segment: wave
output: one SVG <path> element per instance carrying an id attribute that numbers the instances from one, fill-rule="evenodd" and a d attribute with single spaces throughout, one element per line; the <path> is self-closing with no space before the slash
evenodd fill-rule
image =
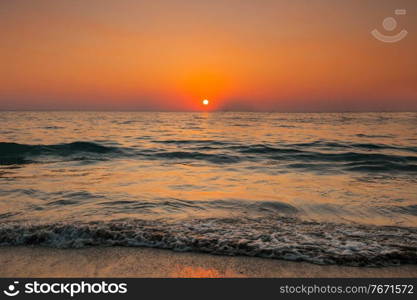
<path id="1" fill-rule="evenodd" d="M 293 144 L 283 143 L 277 143 L 277 145 L 263 144 L 254 144 L 246 146 L 239 145 L 231 142 L 210 140 L 154 140 L 153 143 L 170 144 L 174 144 L 180 146 L 194 145 L 221 146 L 227 149 L 240 149 L 244 151 L 261 151 L 258 153 L 286 151 L 296 152 L 298 150 L 315 149 L 338 150 L 350 150 L 354 149 L 361 150 L 394 150 L 415 153 L 417 153 L 417 147 L 411 147 L 374 143 L 346 143 L 338 142 L 316 141 L 305 143 L 297 143 Z M 279 148 L 275 147 L 279 145 Z"/>
<path id="2" fill-rule="evenodd" d="M 384 266 L 410 263 L 417 264 L 417 228 L 396 227 L 309 222 L 289 217 L 274 218 L 204 219 L 178 222 L 134 220 L 66 224 L 64 223 L 33 225 L 14 223 L 0 223 L 0 246 L 35 245 L 62 248 L 79 248 L 93 246 L 113 246 L 152 247 L 170 249 L 177 251 L 192 251 L 223 255 L 242 255 L 298 261 L 305 261 L 318 264 L 334 264 L 354 266 Z"/>
<path id="3" fill-rule="evenodd" d="M 234 164 L 248 161 L 256 163 L 264 161 L 273 162 L 268 168 L 304 169 L 313 171 L 332 172 L 417 172 L 417 156 L 404 153 L 417 152 L 417 147 L 401 147 L 377 144 L 348 144 L 318 141 L 299 144 L 260 144 L 244 145 L 211 140 L 166 140 L 164 141 L 152 141 L 158 144 L 175 144 L 177 148 L 167 147 L 159 147 L 149 148 L 109 146 L 91 142 L 84 142 L 80 141 L 66 144 L 46 145 L 31 145 L 12 143 L 0 143 L 0 165 L 23 164 L 42 161 L 42 157 L 51 156 L 69 158 L 75 160 L 94 160 L 98 161 L 123 157 L 134 159 L 178 161 L 203 161 L 215 164 Z M 382 150 L 393 150 L 387 153 Z"/>
<path id="4" fill-rule="evenodd" d="M 220 154 L 209 154 L 201 152 L 185 151 L 171 151 L 169 152 L 159 152 L 148 155 L 148 157 L 155 159 L 169 159 L 192 160 L 203 160 L 208 162 L 221 164 L 222 163 L 239 163 L 243 159 L 232 155 Z"/>
<path id="5" fill-rule="evenodd" d="M 70 143 L 50 145 L 32 145 L 4 142 L 0 142 L 0 164 L 23 164 L 33 162 L 33 158 L 41 156 L 56 156 L 65 157 L 83 154 L 102 154 L 119 153 L 122 151 L 115 147 L 111 147 L 105 146 L 91 142 L 86 142 L 78 141 Z"/>
<path id="6" fill-rule="evenodd" d="M 298 147 L 282 147 L 278 148 L 260 144 L 261 145 L 241 146 L 233 146 L 234 150 L 247 155 L 246 159 L 266 159 L 283 163 L 287 168 L 291 168 L 330 172 L 335 171 L 375 172 L 417 172 L 417 156 L 394 154 L 388 154 L 373 152 L 356 152 L 352 151 L 334 152 L 327 152 L 310 150 L 304 145 L 298 145 Z M 307 148 L 307 150 L 299 149 L 302 148 Z"/>
<path id="7" fill-rule="evenodd" d="M 175 144 L 179 145 L 188 144 L 202 144 L 219 145 L 224 146 L 222 145 L 227 145 L 230 143 L 212 140 L 155 140 L 152 142 L 156 143 L 169 144 Z"/>
<path id="8" fill-rule="evenodd" d="M 349 143 L 324 142 L 320 141 L 315 141 L 308 143 L 283 144 L 279 147 L 262 144 L 257 144 L 246 146 L 232 146 L 232 148 L 242 149 L 244 150 L 249 149 L 249 151 L 260 151 L 260 153 L 269 152 L 279 152 L 286 151 L 297 152 L 311 150 L 333 150 L 337 151 L 344 150 L 348 151 L 355 150 L 395 150 L 407 152 L 417 153 L 417 147 L 404 147 L 382 144 Z"/>
<path id="9" fill-rule="evenodd" d="M 364 138 L 392 138 L 395 136 L 393 135 L 377 135 L 361 134 L 356 134 L 357 137 Z"/>

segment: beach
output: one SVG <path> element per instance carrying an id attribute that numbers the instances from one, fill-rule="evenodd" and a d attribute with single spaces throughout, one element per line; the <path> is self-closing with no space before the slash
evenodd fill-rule
<path id="1" fill-rule="evenodd" d="M 417 265 L 411 265 L 375 268 L 367 267 L 350 267 L 334 265 L 319 265 L 302 262 L 295 262 L 273 259 L 237 256 L 220 256 L 197 253 L 183 252 L 177 252 L 166 250 L 147 248 L 121 247 L 95 247 L 79 249 L 58 249 L 42 247 L 0 247 L 0 277 L 129 277 L 164 278 L 181 277 L 190 278 L 272 278 L 286 277 L 291 278 L 313 278 L 378 277 L 406 277 L 413 278 L 417 277 Z"/>

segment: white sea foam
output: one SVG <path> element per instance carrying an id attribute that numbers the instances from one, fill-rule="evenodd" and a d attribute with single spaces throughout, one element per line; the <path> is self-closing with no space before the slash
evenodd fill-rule
<path id="1" fill-rule="evenodd" d="M 296 261 L 306 261 L 319 264 L 336 264 L 358 266 L 370 266 L 395 265 L 405 263 L 417 263 L 417 228 L 336 224 L 332 223 L 306 222 L 295 218 L 273 218 L 241 219 L 208 219 L 172 222 L 135 220 L 105 223 L 105 222 L 67 224 L 44 224 L 32 225 L 13 223 L 0 224 L 0 245 L 38 245 L 63 248 L 78 248 L 92 246 L 112 246 L 153 247 L 169 249 L 177 251 L 194 251 L 225 255 L 243 255 L 282 259 Z"/>

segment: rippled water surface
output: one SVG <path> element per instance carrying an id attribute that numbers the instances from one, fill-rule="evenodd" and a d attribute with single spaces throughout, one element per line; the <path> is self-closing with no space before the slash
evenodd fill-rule
<path id="1" fill-rule="evenodd" d="M 0 244 L 42 244 L 70 247 L 98 244 L 142 245 L 219 253 L 256 255 L 289 259 L 300 259 L 322 263 L 336 263 L 358 261 L 358 253 L 366 253 L 365 265 L 380 259 L 415 262 L 417 255 L 417 113 L 297 114 L 257 113 L 37 112 L 0 112 Z M 385 253 L 396 253 L 398 257 L 384 258 Z M 100 236 L 95 230 L 109 235 Z"/>

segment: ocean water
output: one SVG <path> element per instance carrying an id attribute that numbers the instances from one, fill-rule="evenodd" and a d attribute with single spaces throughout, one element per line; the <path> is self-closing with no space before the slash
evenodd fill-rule
<path id="1" fill-rule="evenodd" d="M 215 254 L 257 256 L 326 264 L 363 265 L 388 265 L 417 262 L 417 113 L 370 113 L 298 114 L 222 112 L 210 113 L 104 112 L 0 112 L 0 245 L 37 245 L 73 248 L 93 246 L 140 246 L 165 248 L 180 251 L 197 251 Z"/>

